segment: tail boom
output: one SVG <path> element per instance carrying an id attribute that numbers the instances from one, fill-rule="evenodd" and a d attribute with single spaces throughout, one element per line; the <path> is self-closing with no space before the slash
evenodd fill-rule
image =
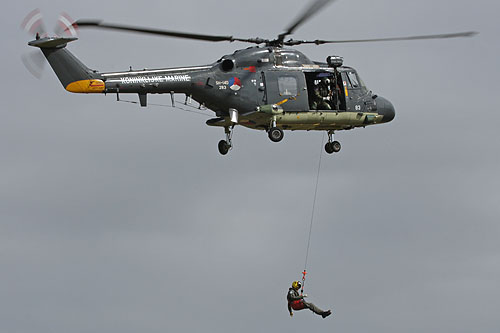
<path id="1" fill-rule="evenodd" d="M 211 69 L 212 65 L 175 68 L 133 70 L 118 72 L 102 73 L 89 69 L 66 48 L 67 43 L 78 39 L 74 37 L 43 37 L 27 43 L 31 46 L 39 47 L 65 89 L 73 93 L 136 93 L 140 95 L 164 93 L 188 93 L 194 89 L 204 89 L 208 87 L 212 87 L 215 83 L 207 80 L 206 72 Z"/>
<path id="2" fill-rule="evenodd" d="M 77 93 L 102 93 L 105 89 L 105 84 L 99 75 L 87 67 L 70 52 L 65 48 L 68 42 L 78 40 L 74 37 L 46 37 L 37 39 L 28 43 L 28 45 L 40 48 L 46 58 L 65 89 L 70 92 Z"/>

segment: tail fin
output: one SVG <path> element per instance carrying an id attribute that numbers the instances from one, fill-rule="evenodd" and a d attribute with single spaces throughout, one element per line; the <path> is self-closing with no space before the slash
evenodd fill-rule
<path id="1" fill-rule="evenodd" d="M 29 42 L 28 45 L 40 48 L 46 58 L 65 89 L 71 92 L 80 93 L 94 93 L 103 92 L 105 88 L 105 84 L 96 73 L 87 67 L 70 52 L 65 48 L 68 42 L 78 39 L 74 37 L 65 38 L 61 37 L 46 37 Z"/>

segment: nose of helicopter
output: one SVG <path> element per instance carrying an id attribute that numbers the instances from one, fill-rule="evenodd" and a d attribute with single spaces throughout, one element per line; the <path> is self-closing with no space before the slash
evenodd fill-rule
<path id="1" fill-rule="evenodd" d="M 386 123 L 391 121 L 394 119 L 395 115 L 395 109 L 392 103 L 388 100 L 382 97 L 378 96 L 376 100 L 377 104 L 377 110 L 380 115 L 383 115 L 382 122 L 382 123 Z"/>

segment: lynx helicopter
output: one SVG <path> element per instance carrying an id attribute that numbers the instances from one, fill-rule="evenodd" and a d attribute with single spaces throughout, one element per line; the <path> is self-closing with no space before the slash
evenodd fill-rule
<path id="1" fill-rule="evenodd" d="M 324 149 L 330 154 L 340 151 L 342 145 L 334 139 L 335 131 L 353 129 L 392 121 L 395 116 L 395 109 L 389 100 L 375 94 L 367 88 L 354 68 L 343 65 L 343 59 L 338 56 L 328 56 L 325 62 L 312 61 L 300 51 L 289 47 L 304 44 L 324 44 L 465 37 L 472 36 L 476 32 L 357 40 L 284 40 L 301 25 L 333 0 L 315 0 L 275 39 L 251 38 L 247 39 L 230 36 L 220 36 L 180 32 L 108 23 L 96 20 L 78 20 L 73 23 L 74 27 L 90 27 L 142 33 L 215 42 L 223 41 L 252 43 L 257 45 L 221 57 L 218 61 L 208 65 L 191 67 L 132 70 L 117 72 L 99 72 L 88 68 L 66 49 L 67 43 L 75 41 L 77 37 L 51 37 L 38 35 L 28 45 L 40 48 L 65 89 L 74 93 L 115 93 L 118 100 L 120 94 L 138 94 L 140 106 L 147 107 L 147 94 L 170 94 L 172 99 L 175 93 L 182 93 L 214 112 L 216 117 L 207 121 L 206 125 L 221 127 L 225 132 L 225 139 L 218 143 L 218 151 L 224 156 L 233 147 L 232 138 L 233 129 L 237 124 L 252 129 L 267 131 L 270 141 L 279 142 L 284 138 L 284 130 L 326 131 L 329 137 Z"/>

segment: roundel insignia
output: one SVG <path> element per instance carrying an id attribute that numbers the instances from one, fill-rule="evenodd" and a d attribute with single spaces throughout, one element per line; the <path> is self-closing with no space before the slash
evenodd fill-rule
<path id="1" fill-rule="evenodd" d="M 241 89 L 241 83 L 240 79 L 236 77 L 231 77 L 229 81 L 229 86 L 231 90 L 236 91 L 237 91 Z"/>

